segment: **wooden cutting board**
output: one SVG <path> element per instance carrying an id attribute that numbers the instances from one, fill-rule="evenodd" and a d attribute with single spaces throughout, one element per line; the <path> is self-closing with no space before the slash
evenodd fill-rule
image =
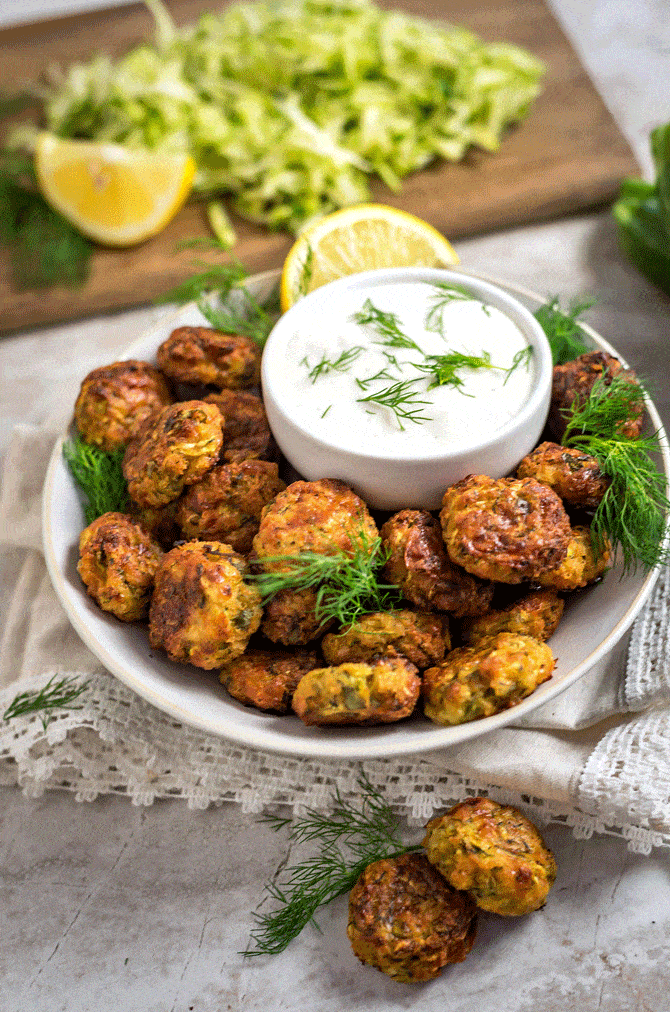
<path id="1" fill-rule="evenodd" d="M 461 164 L 437 164 L 408 178 L 400 194 L 393 194 L 380 183 L 373 185 L 373 199 L 411 211 L 427 220 L 451 239 L 577 212 L 612 200 L 623 176 L 640 174 L 634 156 L 555 20 L 540 0 L 400 0 L 385 6 L 401 6 L 412 14 L 446 20 L 469 27 L 488 41 L 508 41 L 526 47 L 548 65 L 545 88 L 524 123 L 508 132 L 497 155 L 473 150 Z M 96 250 L 90 279 L 83 289 L 58 288 L 24 292 L 16 291 L 8 281 L 7 261 L 0 260 L 0 331 L 90 315 L 148 302 L 192 273 L 192 253 L 173 253 L 178 240 L 209 234 L 202 203 L 190 202 L 162 234 L 130 251 Z M 99 50 L 116 55 L 151 35 L 152 22 L 144 6 L 134 5 L 0 31 L 0 91 L 14 93 L 27 81 L 36 80 L 47 65 L 87 59 Z M 252 272 L 280 265 L 293 240 L 286 233 L 276 234 L 234 218 L 239 240 L 233 254 Z M 201 11 L 216 5 L 216 0 L 167 0 L 177 23 L 193 21 Z"/>

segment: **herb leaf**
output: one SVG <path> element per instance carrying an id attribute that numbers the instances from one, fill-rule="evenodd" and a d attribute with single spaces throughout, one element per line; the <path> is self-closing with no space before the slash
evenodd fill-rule
<path id="1" fill-rule="evenodd" d="M 465 287 L 447 282 L 430 282 L 431 286 L 434 290 L 432 299 L 433 303 L 426 316 L 424 326 L 429 331 L 440 334 L 444 334 L 444 309 L 453 302 L 478 301 L 476 297 Z M 489 308 L 482 302 L 482 309 L 490 316 Z"/>
<path id="2" fill-rule="evenodd" d="M 42 713 L 41 720 L 44 731 L 53 717 L 52 710 L 63 708 L 80 709 L 81 705 L 71 705 L 85 691 L 89 684 L 88 680 L 83 683 L 78 682 L 74 676 L 66 676 L 59 679 L 54 674 L 40 690 L 23 692 L 18 694 L 3 713 L 3 720 L 8 721 L 16 717 L 32 713 Z"/>
<path id="3" fill-rule="evenodd" d="M 418 369 L 432 375 L 432 380 L 429 385 L 428 390 L 441 386 L 452 386 L 458 389 L 464 385 L 463 379 L 457 375 L 457 370 L 465 368 L 475 369 L 482 368 L 500 368 L 491 364 L 489 352 L 483 351 L 480 357 L 455 351 L 442 355 L 427 355 L 424 363 L 411 363 Z"/>
<path id="4" fill-rule="evenodd" d="M 430 404 L 431 402 L 419 398 L 419 392 L 411 387 L 418 381 L 411 379 L 394 383 L 380 390 L 365 397 L 357 398 L 357 402 L 376 404 L 390 409 L 394 414 L 399 427 L 402 431 L 406 431 L 402 421 L 408 421 L 416 424 L 420 424 L 425 421 L 430 421 L 432 417 L 421 413 L 420 405 Z"/>
<path id="5" fill-rule="evenodd" d="M 555 297 L 537 310 L 534 315 L 546 334 L 552 351 L 553 364 L 558 365 L 574 359 L 589 350 L 584 340 L 584 333 L 577 321 L 579 316 L 594 304 L 593 300 L 573 303 L 567 312 L 561 311 L 558 298 Z"/>
<path id="6" fill-rule="evenodd" d="M 326 355 L 309 371 L 308 376 L 314 384 L 319 377 L 333 371 L 346 372 L 364 350 L 363 346 L 353 346 L 352 348 L 344 350 L 335 360 L 328 359 Z"/>
<path id="7" fill-rule="evenodd" d="M 373 327 L 382 340 L 378 342 L 386 347 L 411 349 L 421 352 L 421 348 L 401 330 L 397 314 L 381 310 L 368 298 L 360 311 L 354 314 L 353 321 L 361 325 L 369 325 Z"/>
<path id="8" fill-rule="evenodd" d="M 317 853 L 283 870 L 266 885 L 266 891 L 277 904 L 277 909 L 268 914 L 253 914 L 256 924 L 250 935 L 251 946 L 242 955 L 249 956 L 281 953 L 312 919 L 318 908 L 350 890 L 366 867 L 372 862 L 419 850 L 421 845 L 405 846 L 397 833 L 401 822 L 381 795 L 363 774 L 358 782 L 361 793 L 360 807 L 346 801 L 336 788 L 333 811 L 327 816 L 311 809 L 294 821 L 270 815 L 260 820 L 277 832 L 290 826 L 289 840 L 296 844 L 316 842 L 319 848 Z"/>
<path id="9" fill-rule="evenodd" d="M 63 454 L 75 481 L 84 496 L 84 512 L 87 525 L 106 512 L 125 512 L 128 507 L 128 498 L 127 485 L 122 471 L 123 449 L 111 452 L 106 452 L 95 446 L 86 443 L 78 436 L 63 445 Z"/>

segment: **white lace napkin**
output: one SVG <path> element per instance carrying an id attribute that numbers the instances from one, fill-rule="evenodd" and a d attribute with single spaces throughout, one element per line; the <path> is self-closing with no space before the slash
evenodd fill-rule
<path id="1" fill-rule="evenodd" d="M 327 809 L 335 785 L 346 795 L 354 795 L 362 768 L 398 811 L 419 822 L 464 796 L 482 792 L 525 808 L 537 821 L 566 821 L 580 837 L 603 831 L 626 837 L 632 849 L 648 853 L 652 846 L 670 846 L 670 573 L 662 572 L 653 597 L 635 626 L 626 663 L 627 640 L 573 686 L 519 723 L 462 745 L 417 759 L 393 759 L 362 763 L 291 759 L 250 750 L 182 724 L 149 705 L 105 671 L 72 630 L 50 584 L 41 552 L 40 510 L 41 486 L 56 432 L 25 426 L 18 427 L 6 457 L 0 499 L 0 578 L 5 589 L 6 621 L 0 648 L 0 716 L 18 693 L 42 687 L 53 674 L 72 676 L 87 686 L 72 709 L 56 711 L 45 728 L 38 714 L 0 721 L 0 783 L 17 784 L 33 796 L 50 787 L 74 791 L 79 800 L 91 800 L 101 793 L 124 793 L 137 804 L 150 804 L 158 797 L 180 797 L 196 808 L 223 801 L 238 801 L 250 812 L 274 804 Z"/>

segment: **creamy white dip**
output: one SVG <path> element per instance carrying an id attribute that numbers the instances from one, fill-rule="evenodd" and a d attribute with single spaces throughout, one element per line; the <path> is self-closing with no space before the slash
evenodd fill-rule
<path id="1" fill-rule="evenodd" d="M 439 291 L 433 284 L 416 281 L 342 291 L 336 303 L 329 305 L 327 318 L 311 320 L 299 332 L 287 334 L 282 351 L 281 400 L 285 400 L 287 412 L 299 427 L 341 449 L 384 457 L 431 457 L 450 449 L 476 445 L 496 433 L 522 409 L 534 388 L 537 368 L 529 342 L 515 322 L 498 309 L 473 298 L 453 298 L 442 305 L 439 334 L 426 326 L 427 319 L 436 322 L 435 307 Z M 445 356 L 453 353 L 490 359 L 491 368 L 459 366 L 454 373 L 460 385 L 446 384 L 430 388 L 436 376 L 416 367 L 430 365 L 429 356 Z M 412 348 L 392 347 L 374 324 L 363 325 L 354 318 L 364 309 L 368 296 L 375 309 L 395 315 L 399 331 L 418 347 Z M 382 394 L 392 386 L 414 380 L 399 391 L 411 398 L 399 405 L 399 411 L 362 398 Z M 403 410 L 416 414 L 416 422 L 402 414 Z M 333 366 L 340 358 L 340 369 Z"/>

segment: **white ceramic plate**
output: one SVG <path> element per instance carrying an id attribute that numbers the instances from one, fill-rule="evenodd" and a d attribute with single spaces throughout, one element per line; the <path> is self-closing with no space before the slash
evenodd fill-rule
<path id="1" fill-rule="evenodd" d="M 294 716 L 276 716 L 243 706 L 228 696 L 215 675 L 189 666 L 175 664 L 149 646 L 146 628 L 140 625 L 125 625 L 100 610 L 86 593 L 76 570 L 78 538 L 84 522 L 79 497 L 61 453 L 64 436 L 55 446 L 47 474 L 43 496 L 43 532 L 46 561 L 56 592 L 80 637 L 107 668 L 147 701 L 183 722 L 247 746 L 292 755 L 326 758 L 361 758 L 416 754 L 456 744 L 492 731 L 518 719 L 564 690 L 607 654 L 628 629 L 651 592 L 658 573 L 629 575 L 622 579 L 616 570 L 609 572 L 604 581 L 570 598 L 562 623 L 550 642 L 558 661 L 552 678 L 517 706 L 494 716 L 453 727 L 440 727 L 419 715 L 400 723 L 379 727 L 307 728 Z M 126 357 L 154 361 L 157 348 L 177 325 L 207 324 L 195 306 L 189 305 L 167 318 L 126 349 Z M 266 296 L 276 282 L 279 272 L 268 272 L 250 279 L 249 285 L 258 296 Z M 544 301 L 534 294 L 477 273 L 515 295 L 532 310 Z M 615 350 L 588 327 L 584 328 L 594 346 L 616 355 Z M 662 430 L 661 421 L 652 403 L 647 404 L 652 428 Z M 670 476 L 670 457 L 663 432 L 663 467 Z"/>

